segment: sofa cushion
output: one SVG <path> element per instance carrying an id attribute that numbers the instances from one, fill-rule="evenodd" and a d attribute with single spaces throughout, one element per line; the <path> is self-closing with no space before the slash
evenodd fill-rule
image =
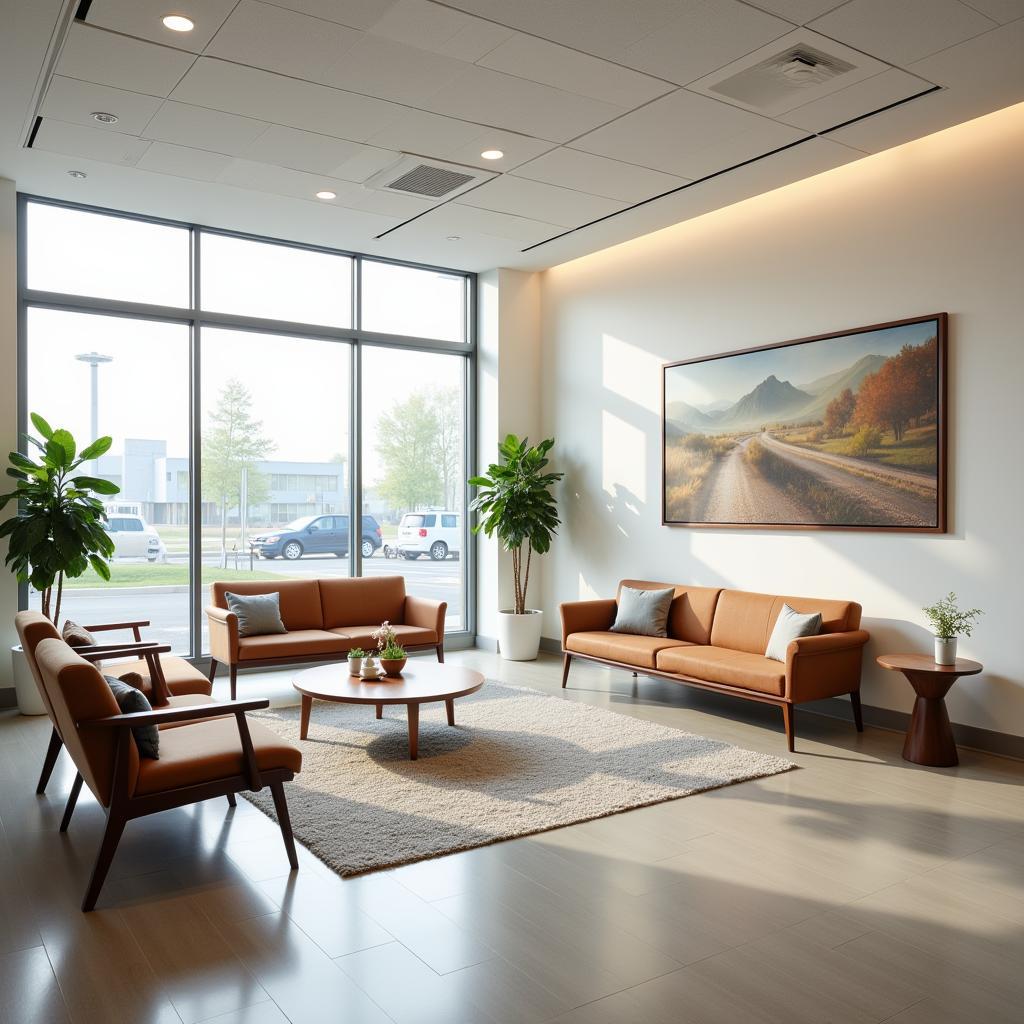
<path id="1" fill-rule="evenodd" d="M 670 607 L 675 595 L 673 588 L 659 589 L 633 588 L 620 585 L 618 597 L 616 619 L 610 628 L 611 632 L 658 637 L 668 637 L 667 624 Z"/>
<path id="2" fill-rule="evenodd" d="M 376 577 L 324 579 L 320 581 L 324 623 L 325 629 L 339 629 L 349 625 L 371 623 L 377 628 L 385 621 L 400 623 L 404 620 L 405 588 L 405 577 L 394 575 Z"/>
<path id="3" fill-rule="evenodd" d="M 822 613 L 821 633 L 840 632 L 859 628 L 861 608 L 857 603 L 847 601 L 781 596 L 724 589 L 720 595 L 715 612 L 710 641 L 711 645 L 751 653 L 762 654 L 766 649 L 770 635 L 783 605 L 787 604 L 800 614 Z"/>
<path id="4" fill-rule="evenodd" d="M 657 654 L 657 669 L 677 673 L 701 680 L 724 684 L 771 695 L 782 696 L 785 688 L 785 666 L 762 655 L 709 646 L 688 646 L 680 649 L 663 650 Z"/>
<path id="5" fill-rule="evenodd" d="M 822 617 L 820 612 L 805 614 L 798 613 L 787 604 L 783 604 L 782 608 L 776 619 L 765 653 L 766 657 L 783 663 L 786 661 L 788 648 L 791 641 L 799 638 L 819 635 Z"/>
<path id="6" fill-rule="evenodd" d="M 146 696 L 139 690 L 116 677 L 103 676 L 113 694 L 122 714 L 145 713 L 153 710 Z M 155 724 L 133 727 L 132 732 L 140 758 L 147 759 L 159 759 L 160 732 Z"/>
<path id="7" fill-rule="evenodd" d="M 239 639 L 239 661 L 266 659 L 273 659 L 317 655 L 342 654 L 355 645 L 345 635 L 318 629 L 293 630 L 285 634 L 247 637 Z"/>
<path id="8" fill-rule="evenodd" d="M 439 642 L 436 632 L 430 629 L 391 623 L 391 627 L 399 644 L 405 647 L 423 645 L 435 645 Z M 330 631 L 348 638 L 350 647 L 360 647 L 369 652 L 377 650 L 377 640 L 372 637 L 372 633 L 378 629 L 380 625 L 354 625 Z"/>
<path id="9" fill-rule="evenodd" d="M 644 668 L 655 668 L 657 652 L 670 648 L 680 648 L 688 646 L 687 642 L 673 639 L 615 633 L 608 631 L 570 633 L 564 642 L 567 651 Z"/>
<path id="10" fill-rule="evenodd" d="M 211 682 L 203 673 L 181 657 L 170 655 L 160 655 L 160 665 L 170 694 L 181 696 L 193 694 L 209 694 L 213 691 Z M 136 673 L 142 677 L 141 691 L 148 696 L 152 693 L 149 665 L 144 658 L 133 661 L 125 662 L 105 663 L 104 672 L 121 678 L 130 673 Z"/>
<path id="11" fill-rule="evenodd" d="M 287 630 L 321 629 L 323 625 L 319 581 L 315 579 L 293 580 L 275 581 L 213 582 L 210 587 L 211 600 L 216 607 L 227 609 L 225 593 L 229 591 L 238 595 L 268 594 L 276 592 L 280 594 L 280 611 L 282 622 Z"/>
<path id="12" fill-rule="evenodd" d="M 237 722 L 233 716 L 193 723 L 187 727 L 161 731 L 161 756 L 159 761 L 141 760 L 134 792 L 138 795 L 154 793 L 242 774 L 245 770 Z M 249 716 L 247 720 L 258 768 L 262 771 L 286 769 L 298 774 L 301 768 L 301 751 Z"/>
<path id="13" fill-rule="evenodd" d="M 283 634 L 286 630 L 280 614 L 280 592 L 261 594 L 237 594 L 231 591 L 225 591 L 225 599 L 229 609 L 238 618 L 238 636 L 243 637 L 262 635 Z"/>
<path id="14" fill-rule="evenodd" d="M 669 611 L 668 624 L 668 633 L 670 637 L 698 644 L 710 643 L 710 634 L 720 589 L 626 579 L 620 582 L 619 588 L 628 587 L 635 589 L 661 589 L 672 587 L 675 595 Z"/>

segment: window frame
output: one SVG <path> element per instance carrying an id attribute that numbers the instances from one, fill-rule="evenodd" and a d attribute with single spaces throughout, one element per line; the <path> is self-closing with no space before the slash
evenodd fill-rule
<path id="1" fill-rule="evenodd" d="M 199 413 L 202 337 L 204 326 L 338 342 L 349 346 L 349 454 L 348 477 L 350 506 L 344 513 L 350 521 L 362 521 L 362 352 L 365 345 L 462 356 L 466 478 L 476 467 L 477 273 L 140 214 L 18 192 L 17 243 L 18 326 L 17 331 L 17 411 L 20 449 L 28 426 L 28 309 L 37 308 L 183 324 L 189 327 L 190 345 L 189 555 L 190 643 L 189 659 L 194 662 L 208 661 L 209 653 L 202 650 L 201 425 Z M 122 219 L 186 229 L 189 233 L 189 305 L 182 308 L 32 289 L 27 287 L 27 226 L 29 204 L 39 204 Z M 348 329 L 203 310 L 201 298 L 201 240 L 204 233 L 350 258 L 352 325 Z M 460 342 L 362 330 L 361 283 L 363 260 L 396 265 L 463 278 L 464 341 Z M 477 614 L 477 569 L 475 545 L 471 541 L 470 487 L 463 483 L 463 556 L 460 560 L 464 610 L 462 628 L 446 633 L 445 644 L 452 650 L 471 646 L 475 641 Z M 361 546 L 349 544 L 349 576 L 362 577 Z M 28 608 L 28 584 L 18 587 L 18 608 Z"/>

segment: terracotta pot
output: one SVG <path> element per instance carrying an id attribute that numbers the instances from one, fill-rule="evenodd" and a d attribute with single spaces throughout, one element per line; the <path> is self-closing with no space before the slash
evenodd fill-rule
<path id="1" fill-rule="evenodd" d="M 380 664 L 387 676 L 392 677 L 396 677 L 400 675 L 407 662 L 407 658 L 403 657 L 399 659 L 390 659 L 380 658 Z"/>

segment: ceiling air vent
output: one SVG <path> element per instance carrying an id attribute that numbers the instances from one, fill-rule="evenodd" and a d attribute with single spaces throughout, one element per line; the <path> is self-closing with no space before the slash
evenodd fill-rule
<path id="1" fill-rule="evenodd" d="M 379 191 L 391 192 L 428 199 L 447 199 L 464 192 L 482 182 L 494 177 L 495 173 L 471 167 L 450 164 L 413 155 L 404 155 L 401 160 L 373 176 L 364 183 L 364 187 Z"/>

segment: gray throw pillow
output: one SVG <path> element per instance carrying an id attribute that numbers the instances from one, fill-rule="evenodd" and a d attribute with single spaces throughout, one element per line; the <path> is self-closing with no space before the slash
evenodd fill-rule
<path id="1" fill-rule="evenodd" d="M 139 690 L 117 678 L 109 676 L 104 677 L 116 700 L 122 714 L 152 711 L 152 707 L 145 695 Z M 157 725 L 136 726 L 132 730 L 140 757 L 159 760 L 159 731 Z"/>
<path id="2" fill-rule="evenodd" d="M 279 634 L 287 632 L 280 615 L 280 594 L 276 592 L 260 595 L 242 595 L 226 592 L 225 599 L 229 610 L 238 617 L 239 637 Z"/>
<path id="3" fill-rule="evenodd" d="M 798 613 L 785 603 L 780 612 L 766 649 L 765 657 L 781 662 L 786 662 L 788 643 L 797 638 L 816 635 L 820 632 L 822 621 L 822 613 L 804 614 Z"/>
<path id="4" fill-rule="evenodd" d="M 620 590 L 615 621 L 610 631 L 624 633 L 660 637 L 667 637 L 667 621 L 674 594 L 674 588 L 653 590 L 632 588 L 623 586 Z"/>

